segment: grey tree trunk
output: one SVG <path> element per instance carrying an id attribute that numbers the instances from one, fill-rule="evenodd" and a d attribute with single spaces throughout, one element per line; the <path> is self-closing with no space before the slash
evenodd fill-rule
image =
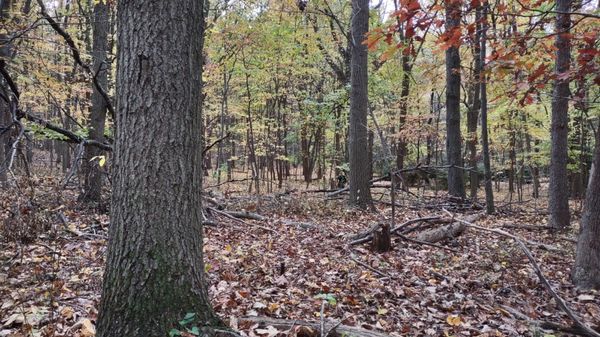
<path id="1" fill-rule="evenodd" d="M 367 46 L 362 43 L 368 30 L 369 18 L 369 0 L 352 0 L 351 66 L 351 86 L 349 128 L 349 158 L 350 170 L 349 177 L 350 189 L 349 204 L 364 209 L 371 205 L 371 198 L 369 178 L 370 166 L 368 151 L 368 129 L 367 125 L 368 97 Z"/>
<path id="2" fill-rule="evenodd" d="M 486 196 L 486 210 L 487 214 L 491 214 L 495 212 L 490 160 L 487 117 L 487 79 L 485 75 L 485 65 L 487 36 L 487 30 L 488 26 L 487 19 L 487 12 L 488 4 L 487 1 L 477 9 L 478 18 L 481 22 L 480 53 L 481 71 L 480 89 L 481 111 L 481 132 L 482 148 L 484 168 L 485 198 Z"/>
<path id="3" fill-rule="evenodd" d="M 552 102 L 551 145 L 551 156 L 549 190 L 549 218 L 550 226 L 555 230 L 559 230 L 569 226 L 570 218 L 568 200 L 569 195 L 567 174 L 568 150 L 568 108 L 570 91 L 568 79 L 562 79 L 558 77 L 570 69 L 570 55 L 571 45 L 570 38 L 564 33 L 568 33 L 571 22 L 569 12 L 571 8 L 571 0 L 556 0 L 556 7 L 557 14 L 555 31 L 561 33 L 556 36 L 555 44 L 556 48 L 555 74 L 557 77 L 554 82 Z"/>
<path id="4" fill-rule="evenodd" d="M 477 129 L 478 119 L 481 106 L 480 94 L 481 84 L 481 54 L 480 50 L 481 38 L 481 25 L 480 21 L 481 15 L 481 5 L 476 9 L 480 12 L 475 15 L 479 19 L 476 25 L 477 29 L 474 37 L 473 46 L 473 81 L 470 92 L 471 100 L 467 114 L 467 148 L 469 161 L 469 165 L 472 169 L 469 174 L 470 196 L 471 200 L 477 201 L 477 193 L 479 185 L 477 167 L 477 142 L 478 144 Z"/>
<path id="5" fill-rule="evenodd" d="M 573 280 L 575 285 L 582 288 L 589 288 L 600 289 L 600 170 L 593 169 L 591 173 L 589 185 L 586 193 L 585 206 L 584 212 L 581 221 L 579 238 L 578 239 L 575 265 L 573 271 Z M 595 153 L 593 167 L 600 165 L 600 132 L 596 138 Z"/>
<path id="6" fill-rule="evenodd" d="M 461 63 L 458 46 L 452 46 L 446 50 L 446 111 L 447 133 L 447 155 L 449 168 L 448 173 L 448 190 L 449 194 L 461 198 L 465 198 L 465 192 L 462 168 L 462 157 L 461 152 L 460 107 Z M 450 0 L 446 0 L 446 30 L 448 33 L 460 28 L 461 13 L 460 2 Z"/>
<path id="7" fill-rule="evenodd" d="M 93 40 L 92 45 L 93 69 L 97 77 L 98 84 L 103 88 L 108 88 L 108 78 L 109 66 L 107 62 L 108 38 L 109 28 L 109 6 L 105 0 L 101 0 L 95 3 L 93 10 Z M 84 176 L 84 190 L 80 196 L 80 200 L 89 201 L 100 201 L 102 188 L 103 174 L 99 165 L 99 161 L 92 158 L 102 155 L 103 151 L 96 147 L 92 146 L 87 146 L 85 152 L 84 160 L 82 164 L 82 169 Z M 107 103 L 98 90 L 93 85 L 93 91 L 91 99 L 92 103 L 91 112 L 89 122 L 89 138 L 96 141 L 104 143 L 104 133 L 107 107 Z"/>
<path id="8" fill-rule="evenodd" d="M 0 186 L 7 183 L 8 176 L 7 172 L 10 159 L 10 136 L 11 132 L 7 128 L 11 126 L 12 122 L 12 118 L 10 110 L 10 104 L 3 99 L 0 99 Z M 6 34 L 0 34 L 0 59 L 6 62 L 10 57 L 10 43 L 7 39 Z M 9 13 L 11 5 L 11 1 L 2 1 L 0 4 L 0 23 L 4 23 L 9 17 Z M 5 94 L 9 94 L 10 90 L 6 84 L 4 78 L 0 79 L 0 84 Z"/>
<path id="9" fill-rule="evenodd" d="M 207 294 L 202 251 L 201 200 L 201 150 L 201 80 L 202 72 L 201 53 L 203 41 L 203 1 L 187 0 L 131 0 L 118 2 L 117 14 L 118 46 L 117 99 L 118 105 L 116 142 L 114 148 L 112 207 L 107 261 L 98 324 L 98 337 L 135 337 L 164 336 L 187 313 L 196 313 L 199 320 L 198 326 L 213 326 L 219 322 L 212 310 Z"/>

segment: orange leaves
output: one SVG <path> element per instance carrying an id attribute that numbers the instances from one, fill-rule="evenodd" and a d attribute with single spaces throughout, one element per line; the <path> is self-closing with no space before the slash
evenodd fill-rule
<path id="1" fill-rule="evenodd" d="M 452 29 L 441 34 L 437 42 L 442 50 L 446 50 L 452 47 L 459 47 L 461 44 L 462 31 L 462 27 L 459 26 Z"/>

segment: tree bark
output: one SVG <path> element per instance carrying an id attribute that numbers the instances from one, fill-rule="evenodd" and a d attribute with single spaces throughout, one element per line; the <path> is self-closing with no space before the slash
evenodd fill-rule
<path id="1" fill-rule="evenodd" d="M 101 0 L 95 3 L 93 10 L 93 40 L 92 45 L 93 69 L 95 75 L 98 83 L 102 88 L 108 88 L 108 78 L 109 66 L 107 62 L 108 39 L 109 25 L 109 5 L 105 0 Z M 99 161 L 93 158 L 100 156 L 105 152 L 94 146 L 87 146 L 82 166 L 84 177 L 84 189 L 79 198 L 84 201 L 100 201 L 102 188 L 103 174 L 99 165 Z M 93 85 L 91 112 L 89 122 L 89 139 L 103 143 L 105 143 L 104 134 L 107 106 L 107 102 L 98 90 Z"/>
<path id="2" fill-rule="evenodd" d="M 481 65 L 480 93 L 481 107 L 481 129 L 482 149 L 484 168 L 484 176 L 486 203 L 486 210 L 487 214 L 491 214 L 495 212 L 491 172 L 490 157 L 488 135 L 487 112 L 487 79 L 485 73 L 485 69 L 486 65 L 485 61 L 486 55 L 487 30 L 488 26 L 487 19 L 487 13 L 488 5 L 487 1 L 482 5 L 478 7 L 477 14 L 481 21 L 481 41 L 480 56 L 479 54 Z"/>
<path id="3" fill-rule="evenodd" d="M 10 104 L 3 99 L 0 98 L 0 186 L 1 186 L 7 183 L 8 176 L 7 172 L 10 159 L 10 137 L 11 131 L 7 129 L 12 125 L 12 118 L 10 110 Z M 6 34 L 0 34 L 0 58 L 6 62 L 10 57 L 10 43 L 7 39 Z M 2 1 L 0 4 L 0 22 L 5 24 L 10 14 L 9 14 L 12 1 Z M 11 91 L 3 78 L 0 81 L 0 85 L 2 86 L 4 93 L 8 93 Z M 5 95 L 6 97 L 10 97 L 9 95 Z"/>
<path id="4" fill-rule="evenodd" d="M 568 78 L 560 78 L 570 70 L 570 58 L 571 46 L 570 39 L 567 35 L 571 22 L 569 12 L 571 8 L 571 0 L 556 0 L 556 24 L 555 29 L 557 33 L 555 42 L 556 52 L 554 89 L 552 99 L 551 153 L 549 192 L 549 200 L 550 226 L 555 230 L 559 230 L 569 226 L 570 218 L 568 200 L 568 183 L 567 176 L 568 146 L 567 142 L 568 132 L 568 108 L 570 91 Z"/>
<path id="5" fill-rule="evenodd" d="M 460 118 L 460 109 L 461 63 L 458 46 L 453 45 L 446 50 L 446 105 L 447 137 L 447 155 L 449 168 L 448 173 L 448 190 L 449 194 L 461 198 L 465 198 L 465 191 L 462 170 L 458 167 L 462 166 Z M 446 4 L 446 32 L 449 33 L 459 29 L 461 17 L 461 1 L 455 0 L 445 0 Z"/>
<path id="6" fill-rule="evenodd" d="M 369 168 L 371 164 L 368 160 L 368 129 L 367 124 L 368 100 L 367 46 L 362 43 L 368 30 L 369 18 L 369 0 L 352 0 L 352 45 L 350 114 L 349 136 L 350 188 L 349 204 L 364 209 L 371 205 L 371 195 L 369 185 Z"/>
<path id="7" fill-rule="evenodd" d="M 165 336 L 186 313 L 196 313 L 199 326 L 215 326 L 218 320 L 211 308 L 206 289 L 202 249 L 201 185 L 202 180 L 201 163 L 202 158 L 201 137 L 201 86 L 202 71 L 201 53 L 203 42 L 203 1 L 185 0 L 131 0 L 119 2 L 117 10 L 118 50 L 117 92 L 118 96 L 117 132 L 114 153 L 112 208 L 107 261 L 98 324 L 98 337 L 132 337 Z"/>
<path id="8" fill-rule="evenodd" d="M 600 170 L 592 170 L 589 185 L 586 193 L 585 206 L 584 212 L 581 219 L 580 232 L 578 240 L 575 264 L 573 271 L 573 280 L 575 285 L 582 288 L 589 288 L 600 289 Z M 600 132 L 596 138 L 595 153 L 593 167 L 600 165 Z"/>

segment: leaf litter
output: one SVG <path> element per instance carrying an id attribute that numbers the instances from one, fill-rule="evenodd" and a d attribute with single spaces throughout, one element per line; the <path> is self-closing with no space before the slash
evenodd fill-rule
<path id="1" fill-rule="evenodd" d="M 543 329 L 532 322 L 549 321 L 567 326 L 571 324 L 537 278 L 526 257 L 511 240 L 471 230 L 445 244 L 459 253 L 405 241 L 398 237 L 393 238 L 393 251 L 382 254 L 371 252 L 368 245 L 348 246 L 349 238 L 378 222 L 389 221 L 390 206 L 378 205 L 376 214 L 347 209 L 343 200 L 326 200 L 316 195 L 291 193 L 284 195 L 225 199 L 229 208 L 256 212 L 266 217 L 263 221 L 248 220 L 248 227 L 226 218 L 215 218 L 218 226 L 205 226 L 204 249 L 209 292 L 215 310 L 225 321 L 247 336 L 299 336 L 298 329 L 283 330 L 240 321 L 244 317 L 267 317 L 350 325 L 395 336 L 557 336 L 562 334 Z M 108 207 L 88 208 L 77 203 L 75 192 L 68 190 L 57 193 L 55 180 L 35 181 L 36 196 L 14 198 L 15 191 L 2 190 L 2 220 L 6 229 L 9 223 L 20 222 L 30 234 L 19 240 L 4 240 L 0 245 L 0 337 L 41 336 L 94 336 L 107 240 Z M 595 328 L 600 324 L 599 296 L 594 292 L 580 292 L 571 285 L 569 273 L 574 259 L 575 244 L 564 236 L 574 237 L 574 232 L 553 236 L 543 231 L 510 228 L 511 232 L 529 240 L 558 247 L 559 252 L 531 248 L 555 291 L 565 298 L 584 321 Z M 482 218 L 477 225 L 495 228 L 507 224 L 545 224 L 545 215 L 525 208 Z M 396 223 L 429 215 L 443 215 L 441 210 L 404 207 L 397 211 Z M 252 223 L 273 229 L 268 232 Z M 294 226 L 301 222 L 313 227 Z"/>

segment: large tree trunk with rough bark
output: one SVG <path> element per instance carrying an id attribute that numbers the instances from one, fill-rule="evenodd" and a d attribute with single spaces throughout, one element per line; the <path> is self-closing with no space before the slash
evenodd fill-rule
<path id="1" fill-rule="evenodd" d="M 556 35 L 555 45 L 556 49 L 555 73 L 557 77 L 554 82 L 554 87 L 552 99 L 551 153 L 550 177 L 549 186 L 549 201 L 550 225 L 555 231 L 569 226 L 570 218 L 568 200 L 569 195 L 567 173 L 568 151 L 568 108 L 570 91 L 568 78 L 560 77 L 570 70 L 570 38 L 567 34 L 571 23 L 570 14 L 565 14 L 571 10 L 571 0 L 556 0 L 557 15 L 556 20 L 556 31 L 560 33 Z"/>
<path id="2" fill-rule="evenodd" d="M 198 326 L 214 326 L 219 321 L 213 312 L 207 295 L 202 252 L 201 181 L 201 127 L 201 54 L 203 39 L 203 1 L 187 0 L 130 0 L 119 2 L 117 10 L 118 43 L 117 99 L 118 105 L 116 142 L 114 152 L 112 205 L 108 252 L 98 324 L 98 337 L 133 337 L 166 336 L 169 330 L 188 313 L 195 313 L 199 319 Z"/>
<path id="3" fill-rule="evenodd" d="M 460 73 L 461 63 L 458 46 L 454 45 L 446 50 L 446 110 L 447 132 L 447 155 L 449 168 L 448 173 L 448 191 L 450 195 L 456 196 L 461 198 L 465 198 L 465 192 L 462 168 L 461 142 L 460 117 L 460 95 L 461 77 Z M 452 36 L 455 30 L 460 29 L 461 11 L 461 0 L 445 0 L 446 4 L 446 32 Z"/>
<path id="4" fill-rule="evenodd" d="M 108 39 L 109 25 L 109 6 L 105 0 L 101 0 L 95 3 L 93 10 L 93 40 L 92 44 L 93 70 L 96 75 L 98 83 L 104 89 L 108 88 L 108 78 L 109 66 L 107 62 Z M 80 197 L 81 200 L 88 201 L 99 201 L 101 198 L 101 193 L 103 173 L 101 171 L 100 160 L 94 158 L 104 154 L 102 150 L 94 146 L 87 146 L 82 166 L 84 177 L 84 189 Z M 91 99 L 92 103 L 89 124 L 89 138 L 105 144 L 104 133 L 107 107 L 107 103 L 104 98 L 94 86 Z"/>
<path id="5" fill-rule="evenodd" d="M 585 208 L 581 221 L 580 230 L 577 246 L 577 250 L 575 264 L 573 271 L 573 281 L 578 287 L 600 289 L 600 170 L 592 170 L 589 185 L 586 193 Z M 596 141 L 596 147 L 593 167 L 598 167 L 600 164 L 600 134 L 598 134 Z"/>
<path id="6" fill-rule="evenodd" d="M 371 199 L 369 179 L 370 162 L 368 160 L 368 129 L 367 125 L 368 99 L 367 48 L 362 42 L 368 30 L 369 18 L 369 0 L 352 0 L 353 11 L 352 18 L 351 85 L 349 138 L 350 186 L 350 192 L 349 203 L 354 206 L 365 208 L 371 204 Z"/>

